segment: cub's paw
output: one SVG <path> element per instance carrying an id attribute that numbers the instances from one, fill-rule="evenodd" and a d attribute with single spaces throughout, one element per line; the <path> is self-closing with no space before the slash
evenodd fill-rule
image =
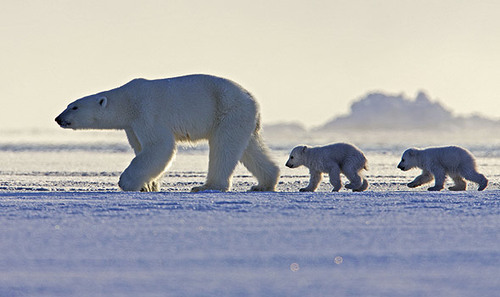
<path id="1" fill-rule="evenodd" d="M 434 186 L 427 189 L 429 191 L 438 191 L 442 190 L 442 187 L 436 186 Z"/>
<path id="2" fill-rule="evenodd" d="M 314 190 L 307 188 L 300 188 L 299 191 L 302 192 L 313 192 Z"/>
<path id="3" fill-rule="evenodd" d="M 482 182 L 480 184 L 478 188 L 478 191 L 482 191 L 486 188 L 488 184 L 488 181 L 485 177 Z"/>
<path id="4" fill-rule="evenodd" d="M 452 186 L 448 188 L 449 190 L 454 191 L 464 191 L 466 190 L 466 186 L 458 186 L 454 185 L 456 186 Z"/>
<path id="5" fill-rule="evenodd" d="M 410 188 L 414 188 L 419 186 L 419 184 L 412 182 L 411 182 L 406 185 Z"/>
<path id="6" fill-rule="evenodd" d="M 365 179 L 363 179 L 363 181 L 362 185 L 358 188 L 357 189 L 353 189 L 353 192 L 360 192 L 364 191 L 368 188 L 369 184 L 367 180 Z"/>

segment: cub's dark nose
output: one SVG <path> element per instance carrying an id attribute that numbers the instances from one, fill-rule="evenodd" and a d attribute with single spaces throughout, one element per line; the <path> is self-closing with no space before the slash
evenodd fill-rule
<path id="1" fill-rule="evenodd" d="M 400 170 L 404 170 L 404 167 L 400 164 L 398 164 L 397 168 L 402 169 Z"/>
<path id="2" fill-rule="evenodd" d="M 288 162 L 284 165 L 290 168 L 293 168 L 293 165 L 288 163 Z"/>

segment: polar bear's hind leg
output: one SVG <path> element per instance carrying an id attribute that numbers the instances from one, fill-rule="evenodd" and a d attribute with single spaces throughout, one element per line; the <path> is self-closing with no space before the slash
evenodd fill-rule
<path id="1" fill-rule="evenodd" d="M 258 179 L 258 185 L 251 187 L 250 191 L 274 191 L 279 177 L 279 169 L 270 158 L 267 148 L 263 142 L 258 132 L 254 132 L 251 137 L 247 147 L 244 152 L 241 161 L 246 168 Z"/>
<path id="2" fill-rule="evenodd" d="M 451 176 L 453 181 L 454 181 L 454 186 L 450 187 L 449 186 L 449 190 L 454 191 L 462 191 L 466 190 L 466 186 L 467 186 L 465 181 L 460 175 L 456 174 Z"/>
<path id="3" fill-rule="evenodd" d="M 367 178 L 363 178 L 363 180 L 362 184 L 359 188 L 355 189 L 353 189 L 353 192 L 360 192 L 365 191 L 368 187 L 369 184 L 367 180 L 365 179 Z"/>
<path id="4" fill-rule="evenodd" d="M 483 190 L 487 187 L 488 183 L 488 179 L 482 174 L 481 174 L 474 170 L 464 170 L 464 172 L 462 172 L 463 177 L 468 180 L 472 181 L 478 184 L 479 185 L 478 190 L 478 191 L 482 191 Z"/>
<path id="5" fill-rule="evenodd" d="M 206 182 L 201 186 L 192 188 L 191 191 L 196 192 L 207 190 L 228 191 L 231 185 L 231 177 L 236 166 L 242 157 L 244 152 L 248 145 L 252 131 L 255 129 L 255 106 L 254 113 L 249 112 L 249 105 L 242 105 L 237 108 L 233 109 L 222 117 L 220 119 L 209 138 L 209 165 Z"/>
<path id="6" fill-rule="evenodd" d="M 362 187 L 363 185 L 363 180 L 361 176 L 359 174 L 357 169 L 349 166 L 345 166 L 347 167 L 342 169 L 344 174 L 350 182 L 344 186 L 348 189 L 352 189 L 354 191 Z"/>

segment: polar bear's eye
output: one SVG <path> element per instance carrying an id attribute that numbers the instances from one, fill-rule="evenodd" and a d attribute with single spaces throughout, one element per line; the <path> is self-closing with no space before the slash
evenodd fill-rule
<path id="1" fill-rule="evenodd" d="M 77 110 L 78 108 L 79 107 L 75 106 L 71 109 L 73 110 Z"/>
<path id="2" fill-rule="evenodd" d="M 290 155 L 290 159 L 293 159 L 295 157 L 291 156 Z"/>
<path id="3" fill-rule="evenodd" d="M 404 158 L 400 161 L 404 162 L 405 161 Z"/>

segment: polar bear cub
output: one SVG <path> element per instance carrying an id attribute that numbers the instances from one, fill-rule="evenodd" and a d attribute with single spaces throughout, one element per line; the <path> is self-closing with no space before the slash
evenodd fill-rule
<path id="1" fill-rule="evenodd" d="M 464 178 L 479 184 L 478 190 L 481 191 L 487 187 L 488 181 L 485 176 L 477 172 L 475 160 L 472 154 L 465 149 L 455 146 L 448 146 L 446 147 L 438 147 L 422 149 L 410 148 L 403 153 L 401 161 L 398 166 L 399 169 L 406 171 L 416 167 L 422 169 L 422 174 L 416 177 L 412 182 L 408 183 L 408 187 L 414 188 L 429 182 L 435 179 L 435 185 L 427 189 L 430 191 L 440 191 L 444 186 L 446 175 L 449 175 L 453 180 L 455 184 L 448 188 L 453 191 L 461 191 L 466 190 L 466 183 Z"/>
<path id="2" fill-rule="evenodd" d="M 368 181 L 360 174 L 360 170 L 367 169 L 367 160 L 363 153 L 356 147 L 350 144 L 344 143 L 337 143 L 319 147 L 297 146 L 291 152 L 288 160 L 285 165 L 290 168 L 295 168 L 303 165 L 310 169 L 310 181 L 308 186 L 300 189 L 301 192 L 310 191 L 315 191 L 322 178 L 322 173 L 328 173 L 330 182 L 333 186 L 333 191 L 339 191 L 342 185 L 340 175 L 341 172 L 347 177 L 350 182 L 344 186 L 355 191 L 362 191 L 366 190 L 368 186 Z"/>

